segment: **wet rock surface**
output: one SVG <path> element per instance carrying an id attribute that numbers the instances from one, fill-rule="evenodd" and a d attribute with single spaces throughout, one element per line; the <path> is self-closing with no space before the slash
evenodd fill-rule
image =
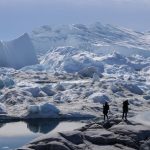
<path id="1" fill-rule="evenodd" d="M 117 119 L 113 119 L 115 120 L 110 120 L 106 122 L 94 122 L 90 123 L 83 127 L 77 130 L 66 132 L 62 132 L 55 134 L 48 134 L 37 139 L 36 139 L 29 144 L 23 147 L 18 149 L 19 150 L 107 150 L 122 150 L 120 149 L 129 150 L 134 150 L 138 149 L 143 150 L 149 150 L 150 148 L 150 127 L 136 123 L 132 121 L 124 121 Z"/>

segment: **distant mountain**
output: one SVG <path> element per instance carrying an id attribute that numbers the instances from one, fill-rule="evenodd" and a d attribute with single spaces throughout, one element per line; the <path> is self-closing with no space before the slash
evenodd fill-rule
<path id="1" fill-rule="evenodd" d="M 95 23 L 95 24 L 87 26 L 81 24 L 65 25 L 54 27 L 50 27 L 49 25 L 43 26 L 37 29 L 33 30 L 33 32 L 29 34 L 30 37 L 33 43 L 36 50 L 39 54 L 43 54 L 49 50 L 52 50 L 57 48 L 58 47 L 71 46 L 81 50 L 92 51 L 96 51 L 96 53 L 107 53 L 111 52 L 115 50 L 124 55 L 130 55 L 137 54 L 142 55 L 146 57 L 150 56 L 150 52 L 146 50 L 150 50 L 150 35 L 148 31 L 148 33 L 144 33 L 138 32 L 131 30 L 114 26 L 110 25 L 103 25 L 100 23 Z"/>
<path id="2" fill-rule="evenodd" d="M 34 48 L 32 43 L 28 35 L 29 34 L 25 34 L 20 37 L 14 40 L 7 42 L 0 42 L 0 67 L 11 67 L 17 69 L 19 69 L 25 66 L 37 64 L 38 62 Z"/>

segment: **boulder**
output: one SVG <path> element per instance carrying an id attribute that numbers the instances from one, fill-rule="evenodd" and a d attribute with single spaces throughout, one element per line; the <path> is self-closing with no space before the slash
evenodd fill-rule
<path id="1" fill-rule="evenodd" d="M 74 144 L 78 145 L 83 143 L 83 136 L 81 132 L 82 131 L 72 131 L 71 133 L 69 132 L 59 133 L 60 135 L 66 139 Z"/>
<path id="2" fill-rule="evenodd" d="M 106 150 L 104 149 L 113 150 L 123 150 L 121 149 L 128 150 L 137 150 L 135 149 L 144 150 L 149 150 L 150 144 L 150 130 L 147 126 L 136 124 L 138 123 L 128 121 L 124 122 L 118 119 L 114 119 L 114 120 L 107 121 L 112 125 L 107 129 L 103 126 L 104 122 L 97 122 L 95 123 L 93 122 L 82 127 L 81 129 L 73 131 L 63 132 L 56 134 L 48 134 L 37 139 L 32 142 L 24 147 L 25 148 L 30 148 L 38 150 L 49 149 L 56 150 L 54 149 L 65 150 Z"/>

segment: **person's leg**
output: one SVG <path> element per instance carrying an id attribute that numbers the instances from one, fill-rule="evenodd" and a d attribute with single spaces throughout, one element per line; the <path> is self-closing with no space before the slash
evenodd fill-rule
<path id="1" fill-rule="evenodd" d="M 127 121 L 127 111 L 125 114 L 125 118 Z"/>
<path id="2" fill-rule="evenodd" d="M 104 115 L 104 122 L 105 120 L 105 113 Z"/>
<path id="3" fill-rule="evenodd" d="M 106 114 L 107 119 L 108 121 L 108 114 Z"/>
<path id="4" fill-rule="evenodd" d="M 124 112 L 123 110 L 122 119 L 124 119 Z"/>

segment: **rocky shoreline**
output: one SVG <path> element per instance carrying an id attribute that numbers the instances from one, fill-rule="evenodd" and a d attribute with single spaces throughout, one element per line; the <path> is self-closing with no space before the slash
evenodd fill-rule
<path id="1" fill-rule="evenodd" d="M 98 121 L 90 123 L 83 127 L 77 130 L 66 132 L 60 132 L 56 134 L 52 134 L 50 133 L 36 139 L 30 143 L 23 147 L 16 150 L 107 150 L 122 150 L 120 149 L 129 150 L 150 150 L 150 127 L 148 126 L 133 122 L 134 121 L 123 121 L 119 119 L 114 119 L 106 122 L 100 121 L 102 122 L 98 122 Z"/>

